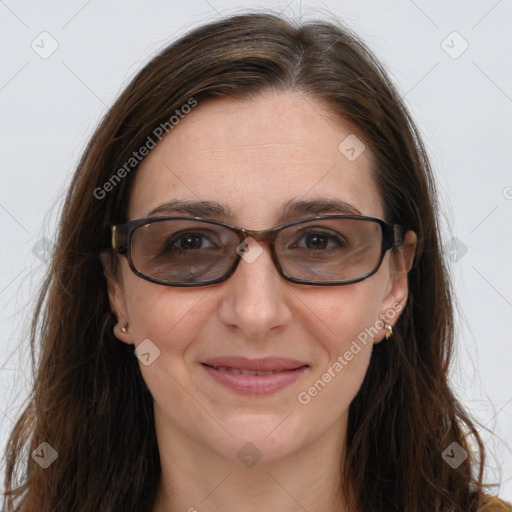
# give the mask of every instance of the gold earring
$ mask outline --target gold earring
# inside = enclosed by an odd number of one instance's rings
[[[128,323],[126,321],[121,329],[122,332],[125,333],[127,332]]]
[[[393,335],[393,330],[391,325],[387,324],[385,324],[385,328],[387,329],[387,334],[386,332],[385,338],[388,339]]]

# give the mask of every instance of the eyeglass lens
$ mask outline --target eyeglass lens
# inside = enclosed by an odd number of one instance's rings
[[[356,279],[374,270],[380,262],[382,243],[382,229],[378,222],[360,219],[327,218],[311,220],[289,226],[278,232],[275,241],[275,253],[284,272],[293,278],[309,281],[342,281]],[[197,221],[180,219],[152,222],[138,228],[133,232],[131,250],[132,262],[137,270],[148,277],[170,282],[185,283],[194,283],[218,279],[228,272],[238,256],[237,251],[240,241],[236,233],[224,226]]]

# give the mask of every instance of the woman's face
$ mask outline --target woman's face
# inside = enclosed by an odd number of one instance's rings
[[[374,344],[382,340],[386,332],[380,319],[385,316],[394,325],[407,294],[406,274],[394,272],[394,259],[387,253],[377,274],[361,282],[343,286],[309,286],[291,283],[281,277],[272,262],[268,246],[261,244],[263,251],[251,262],[242,259],[235,273],[223,283],[203,287],[181,288],[154,284],[134,275],[123,256],[117,281],[110,280],[109,293],[119,321],[114,333],[120,340],[137,346],[144,340],[152,355],[146,357],[151,364],[138,363],[154,401],[157,432],[162,439],[185,440],[200,451],[233,459],[247,454],[268,462],[309,448],[322,439],[341,444],[345,431],[349,407],[364,378]],[[144,160],[135,180],[129,206],[129,220],[146,217],[155,208],[171,200],[214,201],[227,206],[231,215],[216,219],[247,229],[261,230],[280,225],[283,207],[292,200],[310,201],[322,198],[343,200],[357,214],[383,218],[383,206],[370,172],[371,158],[368,147],[354,160],[354,153],[341,144],[353,132],[348,124],[340,123],[315,99],[288,92],[250,99],[217,99],[200,102]],[[215,357],[243,357],[252,360],[274,357],[297,361],[306,367],[286,386],[266,394],[247,394],[220,382],[203,363]],[[126,334],[119,329],[124,322],[130,323]],[[290,220],[316,215],[312,211]],[[167,215],[191,215],[180,211]]]

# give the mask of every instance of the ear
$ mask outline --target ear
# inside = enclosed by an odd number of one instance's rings
[[[114,327],[114,334],[119,340],[129,344],[133,344],[133,340],[129,331],[125,332],[121,330],[125,323],[129,323],[122,280],[114,270],[114,263],[113,258],[117,256],[108,251],[100,253],[100,261],[103,269],[103,273],[107,283],[107,287],[110,309],[118,321]]]
[[[397,321],[401,312],[405,307],[408,296],[408,273],[412,267],[417,245],[417,235],[412,231],[407,231],[404,242],[399,248],[398,252],[392,255],[390,262],[390,281],[380,308],[379,318],[383,323],[393,327]],[[375,336],[374,343],[382,341],[388,329],[383,328],[382,332]]]

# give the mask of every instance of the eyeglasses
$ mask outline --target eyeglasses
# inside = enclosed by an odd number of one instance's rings
[[[112,226],[112,248],[117,252],[126,256],[131,270],[140,277],[154,283],[169,286],[186,287],[210,285],[224,281],[234,272],[242,258],[250,262],[248,249],[251,236],[256,241],[269,243],[273,262],[280,273],[287,281],[307,285],[344,285],[359,282],[371,276],[379,269],[386,251],[404,242],[403,228],[377,218],[352,215],[321,215],[295,221],[263,231],[243,229],[217,221],[195,217],[154,217],[139,219]]]

